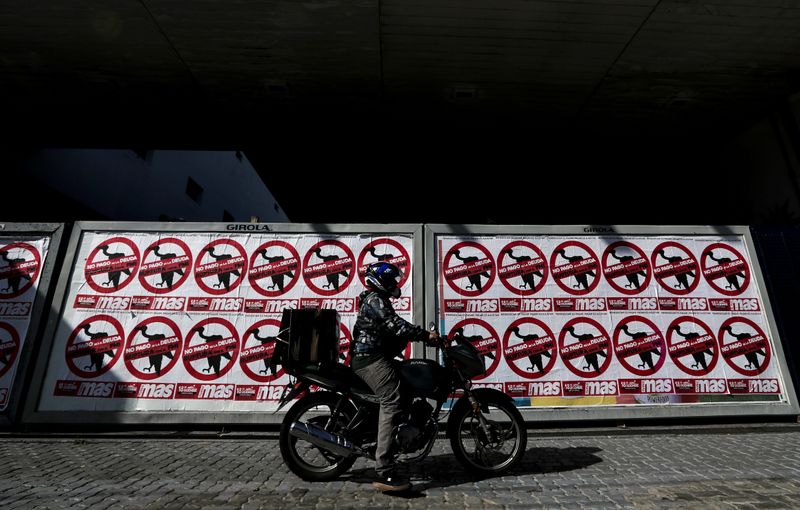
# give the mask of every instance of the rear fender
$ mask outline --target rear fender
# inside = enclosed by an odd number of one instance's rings
[[[306,382],[298,379],[294,384],[287,385],[279,401],[279,406],[273,413],[273,414],[281,410],[287,403],[291,401],[299,395],[307,391],[310,385]]]

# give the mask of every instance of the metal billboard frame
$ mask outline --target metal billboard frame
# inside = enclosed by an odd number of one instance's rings
[[[796,391],[788,369],[779,330],[776,324],[758,255],[750,229],[745,226],[665,226],[609,225],[465,225],[425,224],[425,240],[426,322],[439,323],[436,313],[438,273],[437,268],[436,239],[438,235],[462,235],[466,237],[486,235],[574,235],[578,236],[617,235],[725,235],[742,236],[754,263],[752,268],[774,341],[775,353],[787,402],[678,404],[667,405],[645,404],[603,406],[519,407],[523,417],[529,422],[606,420],[669,419],[761,416],[785,416],[800,415]]]
[[[177,222],[105,222],[75,222],[67,249],[38,358],[30,391],[33,396],[33,404],[26,407],[23,418],[25,424],[160,425],[248,425],[281,423],[284,413],[232,411],[228,412],[198,411],[93,411],[77,413],[65,411],[38,411],[43,381],[49,362],[59,321],[64,309],[68,286],[73,274],[73,267],[84,232],[92,231],[126,232],[205,233],[254,233],[342,235],[365,234],[396,234],[411,235],[414,244],[413,255],[414,259],[412,288],[416,298],[412,313],[416,322],[425,315],[425,293],[423,276],[424,256],[423,224],[319,224],[263,223]]]
[[[28,384],[28,378],[31,373],[31,366],[36,361],[34,354],[40,345],[39,339],[45,329],[40,327],[48,301],[50,285],[56,270],[56,265],[59,258],[62,238],[66,225],[62,223],[2,223],[0,227],[0,235],[11,234],[23,236],[49,236],[48,254],[44,260],[30,317],[30,321],[17,364],[17,369],[14,377],[7,407],[0,415],[0,427],[8,427],[16,424],[20,417],[21,411],[31,407],[28,399],[31,389]]]

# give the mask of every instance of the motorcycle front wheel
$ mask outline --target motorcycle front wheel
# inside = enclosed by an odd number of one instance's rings
[[[480,409],[476,414],[471,405],[458,405],[453,409],[448,426],[451,446],[457,459],[467,470],[480,476],[488,477],[501,475],[516,465],[524,457],[527,441],[527,433],[522,416],[511,401],[491,396],[480,399]]]
[[[355,411],[351,403],[346,402],[341,406],[339,418],[331,424],[330,419],[341,397],[332,393],[318,392],[302,398],[291,407],[285,416],[281,426],[279,441],[280,451],[284,461],[291,471],[304,480],[311,481],[327,481],[335,479],[352,467],[356,459],[356,455],[342,456],[334,454],[309,442],[290,435],[289,428],[293,422],[298,421],[312,424],[333,434],[339,434],[355,415]]]

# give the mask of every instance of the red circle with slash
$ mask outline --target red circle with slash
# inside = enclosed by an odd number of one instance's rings
[[[311,247],[305,255],[303,261],[303,277],[308,287],[318,294],[324,296],[330,296],[338,294],[345,290],[353,280],[355,269],[355,258],[349,247],[340,241],[336,240],[324,240]],[[345,256],[330,255],[326,257],[336,257],[327,262],[319,255],[314,254],[318,251],[322,255],[322,248],[333,247],[342,252]],[[328,282],[328,288],[321,287],[316,284],[315,280],[324,277]],[[322,259],[323,263],[308,265],[312,255]],[[339,276],[345,276],[344,284],[339,284]]]
[[[517,295],[526,296],[532,295],[540,291],[546,283],[548,275],[548,264],[545,256],[539,248],[530,242],[521,240],[512,242],[503,247],[497,259],[498,275],[501,282],[508,290]],[[514,258],[508,252],[520,247],[529,250],[532,254]],[[521,278],[526,289],[516,285],[511,280],[515,278]],[[530,283],[537,272],[541,274],[538,282],[531,288]],[[510,259],[514,262],[505,264],[506,259]],[[525,278],[530,276],[530,282]]]
[[[655,279],[663,289],[672,294],[681,295],[689,294],[696,289],[700,279],[699,271],[700,267],[694,255],[686,247],[679,243],[671,241],[660,243],[651,253],[651,262]],[[667,248],[683,252],[687,256],[683,257],[675,255],[667,258],[677,258],[681,260],[667,260],[661,253]],[[668,278],[675,278],[678,283],[677,287],[664,280]],[[692,278],[692,282],[688,283],[688,278]],[[658,261],[666,261],[662,265]]]
[[[136,377],[145,380],[153,380],[165,375],[177,364],[180,354],[183,340],[179,328],[171,319],[164,317],[150,317],[139,323],[128,335],[123,356],[124,362],[130,373]],[[171,332],[171,336],[163,335],[163,339],[149,339],[140,334],[140,329],[152,324],[162,324]],[[152,371],[154,356],[161,356],[161,361],[167,354],[171,355],[166,366],[158,371]],[[151,371],[140,370],[134,362],[148,357]],[[144,338],[141,342],[134,343],[137,337]]]
[[[231,239],[218,239],[206,245],[198,255],[195,261],[194,274],[197,285],[206,292],[213,295],[220,295],[228,293],[236,289],[244,280],[247,269],[247,256],[243,247],[237,242]],[[236,254],[225,253],[220,257],[227,257],[220,262],[210,255],[209,251],[223,245],[231,247]],[[219,281],[215,284],[207,284],[205,279],[215,277]],[[235,271],[239,273],[232,284],[230,281],[230,275],[234,275]],[[212,262],[204,263],[207,253]]]
[[[659,371],[663,365],[667,356],[664,336],[652,321],[642,316],[634,315],[623,318],[614,330],[613,339],[615,356],[623,367],[633,374],[644,377],[653,375]],[[623,326],[627,327],[630,323],[637,323],[644,324],[650,331],[645,335],[641,336],[642,330],[632,333],[638,337],[631,337],[625,334],[627,341],[623,341]],[[636,364],[632,363],[627,359],[639,355],[639,359],[642,363]],[[654,365],[652,360],[653,353],[659,357]],[[653,365],[649,369],[647,365]]]
[[[408,279],[411,260],[406,249],[398,242],[389,238],[381,238],[371,242],[362,249],[357,261],[358,275],[362,285],[367,286],[364,277],[369,265],[376,262],[383,261],[394,265],[401,269],[403,275],[397,287],[402,287]],[[384,249],[384,255],[380,255],[376,256],[371,254],[370,249],[374,251],[375,246],[387,245],[396,251],[396,255],[387,253]],[[375,261],[365,263],[365,259],[368,253]]]
[[[6,280],[8,293],[0,290],[0,299],[9,299],[20,296],[33,286],[41,270],[41,257],[38,250],[34,247],[27,243],[17,242],[4,246],[0,251],[0,253],[5,253],[7,259],[12,250],[24,250],[31,253],[31,259],[27,260],[18,253],[12,256],[6,266],[0,267],[0,280]],[[14,289],[23,278],[28,281],[22,286]]]
[[[668,350],[671,358],[681,371],[693,376],[705,376],[712,372],[719,359],[719,347],[711,329],[702,321],[692,316],[682,316],[673,320],[668,329],[666,337]],[[682,330],[681,326],[687,323],[693,324],[705,334],[700,334],[695,331],[687,333],[694,336],[687,338],[682,336],[683,332],[679,335],[677,327]],[[696,362],[689,365],[681,360],[689,355]],[[712,358],[710,363],[705,362],[705,356],[710,352]],[[706,367],[702,367],[704,362]]]
[[[766,370],[771,360],[771,351],[768,338],[762,329],[750,319],[742,317],[731,317],[721,324],[718,336],[722,357],[730,367],[740,374],[751,377],[757,376]],[[755,332],[744,337],[742,333],[733,333],[733,326],[737,323],[743,323]],[[742,366],[733,361],[743,355],[746,361],[751,362]],[[763,360],[755,366],[760,352],[762,352]],[[752,368],[744,368],[749,364]],[[731,338],[730,342],[726,341]]]
[[[748,288],[751,278],[751,274],[750,269],[745,259],[741,253],[731,246],[723,243],[713,243],[704,249],[701,258],[701,264],[703,275],[709,285],[720,293],[729,296],[736,296],[741,294]],[[712,256],[715,250],[722,250],[734,255],[736,259],[729,257],[725,257],[719,259],[718,255],[714,257],[725,262],[718,262],[716,266],[708,266],[706,261],[711,259],[710,253]],[[722,286],[716,282],[723,277],[729,284]],[[743,279],[743,283],[739,283],[739,278]]]
[[[145,249],[143,259],[138,273],[140,284],[147,290],[156,294],[163,294],[171,292],[177,289],[188,280],[192,265],[192,256],[188,245],[182,240],[170,237],[161,239],[153,243]],[[155,261],[147,262],[148,254],[160,251],[160,247],[169,244],[180,247],[182,254],[173,253],[174,257],[163,258],[157,254]],[[147,278],[161,276],[161,282],[151,283]],[[170,277],[176,273],[180,274],[177,282],[171,283]],[[178,271],[183,271],[182,276]]]
[[[183,353],[183,362],[186,369],[192,376],[203,381],[209,381],[217,379],[225,375],[236,363],[239,351],[239,336],[232,324],[226,320],[220,318],[212,317],[201,321],[193,327],[185,339]],[[214,331],[227,330],[228,337],[217,333],[208,336],[213,338],[202,338],[199,334],[199,328],[205,328],[209,325],[216,325]],[[194,367],[193,363],[200,360],[206,360],[208,367],[199,370]],[[228,360],[224,367],[220,366],[223,358]]]
[[[87,284],[95,291],[106,294],[121,290],[134,280],[139,267],[140,257],[137,246],[129,239],[121,237],[114,237],[104,241],[93,249],[87,258],[84,271]],[[103,248],[110,249],[112,244],[122,244],[132,253],[121,252],[105,255]],[[107,282],[98,284],[95,280],[98,275],[108,275]],[[108,259],[100,261],[96,260],[100,252]],[[123,273],[127,276],[123,281],[119,281]],[[113,287],[107,285],[114,283]]]
[[[249,327],[242,338],[242,348],[239,359],[240,366],[245,374],[254,381],[266,383],[273,381],[283,376],[285,372],[282,366],[274,373],[268,364],[274,353],[278,341],[276,337],[280,330],[280,321],[273,319],[263,319]],[[265,367],[256,371],[252,366],[254,364]],[[267,327],[270,332],[265,335],[262,330]],[[259,330],[256,338],[255,330]]]
[[[569,294],[574,295],[586,295],[593,291],[599,284],[601,268],[600,262],[595,254],[590,247],[585,244],[578,241],[567,241],[557,246],[552,253],[550,259],[550,270],[557,285],[563,290]],[[560,265],[556,265],[557,259],[564,258],[559,252],[568,248],[576,248],[585,252],[589,257],[581,257],[581,260],[569,261],[565,264]],[[575,277],[579,288],[582,282],[577,277],[586,275],[587,281],[590,276],[593,281],[589,284],[585,285],[583,289],[572,287],[565,283],[564,280]],[[595,272],[593,277],[588,273]],[[576,262],[579,267],[576,267]]]
[[[288,293],[300,279],[300,257],[294,246],[286,242],[278,240],[274,240],[261,244],[250,257],[248,277],[251,287],[260,294],[267,297],[277,297]],[[285,251],[281,254],[271,258],[276,260],[265,259],[265,255],[270,248],[277,248]],[[272,284],[264,287],[260,281],[271,278]],[[284,279],[287,274],[291,274],[288,284],[284,284]],[[267,264],[255,265],[258,260],[267,260]]]
[[[353,341],[351,331],[342,323],[340,323],[339,353],[339,362],[349,367],[351,363],[351,356],[350,347]]]
[[[491,375],[496,369],[499,363],[501,355],[500,350],[500,340],[498,335],[493,327],[485,321],[475,318],[467,318],[455,324],[451,329],[448,335],[449,339],[453,337],[455,331],[461,328],[465,330],[468,326],[472,326],[473,333],[476,328],[484,331],[489,335],[481,335],[480,339],[472,339],[473,335],[467,336],[461,335],[477,349],[482,358],[493,355],[494,356],[489,367],[487,367],[484,374],[473,378],[473,380],[478,380],[483,379]]]
[[[523,317],[510,324],[503,337],[503,356],[509,366],[515,373],[527,379],[538,379],[548,374],[552,369],[556,362],[558,351],[557,341],[551,329],[543,322],[535,318]],[[531,324],[541,331],[543,335],[525,335],[532,337],[529,339],[520,339],[521,341],[512,345],[511,343],[512,331],[524,324]],[[530,369],[525,370],[518,366],[515,362],[527,357],[531,364]],[[548,361],[544,367],[541,361],[544,353],[549,353]],[[529,358],[538,356],[538,364]],[[536,368],[536,364],[540,370],[535,372],[531,369]]]
[[[20,345],[20,340],[19,335],[15,328],[9,324],[4,322],[0,322],[0,330],[7,332],[10,339],[4,339],[0,336],[0,356],[4,361],[3,366],[0,366],[0,377],[4,376],[11,368],[14,364],[19,353]]]
[[[559,353],[567,368],[574,374],[583,378],[592,378],[600,376],[608,369],[611,364],[613,348],[608,334],[600,323],[590,318],[584,317],[576,317],[566,323],[559,334]],[[587,325],[596,330],[600,335],[590,335],[585,340],[577,339],[567,344],[568,329],[578,324]],[[572,360],[593,355],[596,362],[596,356],[604,350],[606,354],[602,364],[597,365],[597,370],[584,371],[573,364]],[[590,361],[586,359],[587,367],[591,366]]]
[[[469,297],[477,296],[486,292],[491,286],[496,275],[495,262],[489,250],[476,242],[462,242],[453,246],[444,257],[442,270],[443,276],[448,285],[457,293]],[[465,248],[475,249],[482,254],[484,258],[470,257],[462,264],[458,264],[451,267],[450,262],[454,257],[459,261],[460,251]],[[472,288],[463,288],[456,283],[466,278],[470,283]],[[488,273],[488,278],[485,284],[480,280],[487,277]],[[479,286],[478,290],[473,288]],[[459,256],[454,255],[458,252]]]
[[[121,356],[125,339],[123,328],[118,320],[108,315],[97,315],[84,319],[73,331],[67,341],[65,352],[67,365],[71,372],[81,378],[92,378],[97,377],[107,372],[114,366]],[[85,334],[98,336],[86,342],[77,343],[75,342],[81,332],[88,326],[90,330],[94,324],[101,322],[108,324],[115,331],[96,331],[92,333],[83,332]],[[88,357],[90,362],[88,366],[76,364],[76,360]],[[103,366],[106,356],[112,360]],[[87,370],[92,367],[96,367],[94,373]]]
[[[620,293],[627,295],[635,295],[645,291],[651,281],[652,273],[648,259],[644,251],[634,244],[626,241],[618,241],[608,246],[604,252],[602,260],[604,276],[609,284]],[[637,256],[628,255],[623,257],[631,257],[631,260],[620,261],[614,256],[619,248],[626,248],[634,252]],[[627,283],[619,284],[620,279],[627,280]],[[645,281],[638,283],[641,276]],[[646,274],[642,277],[642,272]]]

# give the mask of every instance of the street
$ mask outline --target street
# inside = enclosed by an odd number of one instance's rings
[[[430,457],[411,467],[413,490],[400,496],[383,495],[371,488],[371,462],[360,460],[341,480],[327,483],[306,483],[290,473],[282,463],[274,435],[215,439],[98,438],[25,438],[0,435],[0,508],[185,509],[235,509],[412,508],[428,509],[467,508],[796,508],[800,501],[800,431],[788,426],[759,432],[749,428],[722,430],[657,431],[596,434],[531,434],[525,459],[519,468],[503,478],[472,480],[456,461],[446,440],[439,439]]]

